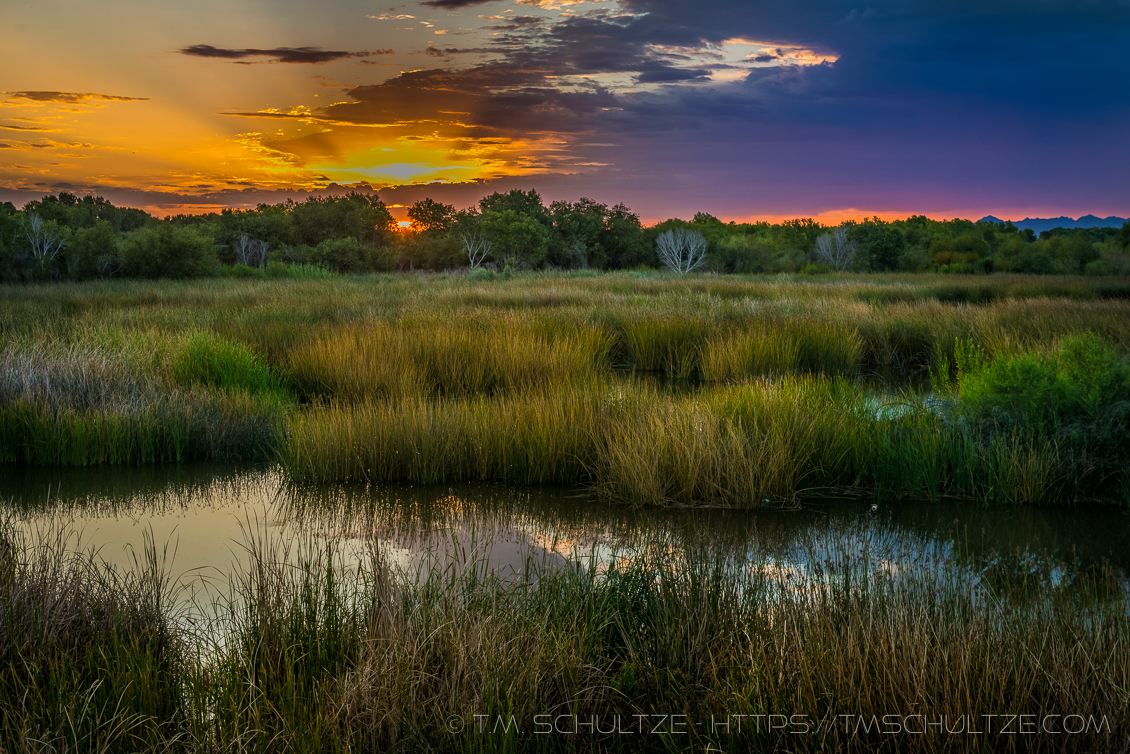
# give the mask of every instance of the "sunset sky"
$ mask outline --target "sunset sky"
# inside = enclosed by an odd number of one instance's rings
[[[396,4],[340,0],[34,0],[0,0],[0,199],[20,203],[48,192],[93,193],[161,215],[271,202],[337,187],[372,187],[402,217],[403,207],[426,195],[462,207],[495,190],[536,187],[546,200],[584,197],[626,203],[648,221],[706,211],[725,219],[931,215],[936,217],[1130,215],[1130,0],[868,0],[863,4],[825,0],[520,0],[437,0]]]

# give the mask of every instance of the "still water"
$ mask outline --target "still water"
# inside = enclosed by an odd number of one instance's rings
[[[433,487],[391,486],[294,487],[273,467],[187,465],[77,469],[0,467],[0,512],[32,542],[63,538],[68,549],[96,550],[99,558],[117,567],[129,567],[151,541],[166,570],[186,585],[179,598],[193,604],[225,592],[231,579],[246,569],[249,547],[287,547],[295,542],[326,541],[340,545],[346,568],[358,565],[366,545],[376,544],[388,559],[408,574],[432,567],[449,568],[472,562],[504,576],[521,578],[540,567],[576,562],[597,567],[645,542],[671,542],[673,558],[679,543],[694,542],[725,550],[738,562],[771,552],[783,568],[806,568],[833,552],[862,552],[888,571],[933,564],[958,555],[982,564],[1003,558],[1054,583],[1068,567],[1108,563],[1123,579],[1130,570],[1130,514],[1108,509],[985,508],[971,502],[887,501],[873,507],[871,498],[808,500],[795,510],[754,512],[686,509],[636,510],[595,501],[579,490],[475,485]]]

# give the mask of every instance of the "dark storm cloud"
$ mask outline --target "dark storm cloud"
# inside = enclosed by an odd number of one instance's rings
[[[698,79],[710,79],[710,72],[706,70],[693,70],[665,67],[656,67],[637,75],[636,83],[665,83]]]
[[[442,58],[452,55],[484,53],[493,53],[498,52],[496,48],[485,47],[475,48],[463,48],[449,47],[441,49],[429,44],[424,53],[430,57]]]
[[[330,119],[377,123],[448,119],[436,115],[446,109],[469,113],[475,125],[495,124],[491,110],[513,114],[514,103],[536,103],[518,121],[541,132],[553,130],[564,112],[564,130],[595,128],[614,118],[619,129],[635,114],[659,129],[678,122],[690,128],[703,119],[736,117],[735,128],[750,130],[749,117],[787,119],[813,127],[910,127],[930,119],[965,123],[963,131],[988,126],[984,119],[1001,108],[1058,118],[1053,102],[1126,109],[1130,76],[1121,58],[1128,45],[1128,1],[1101,0],[1082,6],[1060,0],[964,2],[871,0],[862,8],[828,0],[714,0],[708,4],[683,0],[622,0],[619,10],[598,9],[553,21],[520,16],[500,24],[492,48],[427,47],[425,55],[440,58],[469,52],[492,53],[494,61],[467,69],[405,73],[377,86],[352,89],[358,103],[331,108]],[[701,87],[713,71],[734,67],[706,62],[724,40],[747,39],[768,45],[746,62],[750,72],[742,83]],[[639,84],[671,85],[650,95],[614,94],[592,83],[577,83],[577,77],[621,73]],[[699,88],[697,109],[692,113],[675,112],[689,89]],[[468,7],[467,0],[437,0],[433,7]],[[800,48],[817,53],[801,64],[789,57]],[[813,66],[822,54],[837,62]]]
[[[549,70],[537,66],[517,64],[490,64],[461,70],[431,70],[407,72],[378,85],[357,87],[348,92],[355,102],[330,106],[324,113],[332,121],[362,124],[435,123],[440,131],[450,127],[452,135],[487,137],[552,131],[566,133],[583,130],[588,117],[603,107],[614,105],[613,95],[599,89],[589,92],[565,92],[546,84]]]
[[[47,91],[14,91],[5,93],[10,101],[26,100],[36,102],[66,104],[81,104],[94,101],[99,102],[110,102],[119,101],[123,102],[142,101],[147,101],[148,98],[131,97],[101,94],[96,93]]]
[[[1043,202],[1068,187],[1078,195],[1130,202],[1130,187],[1117,176],[1130,109],[1130,70],[1123,58],[1130,45],[1130,2],[994,1],[871,0],[858,6],[829,0],[623,0],[618,7],[537,22],[500,21],[490,46],[464,49],[429,45],[425,55],[448,59],[464,53],[486,54],[487,63],[402,73],[382,83],[348,90],[354,102],[334,105],[317,114],[330,124],[380,125],[421,124],[438,136],[487,140],[560,133],[576,160],[616,164],[601,178],[630,202],[647,202],[649,187],[679,185],[706,207],[738,213],[857,203],[879,209],[942,190],[978,202],[998,201],[1001,196],[1039,196]],[[742,64],[725,63],[718,54],[727,39],[759,43]],[[482,4],[473,0],[436,0],[431,7],[453,9]],[[730,72],[727,82],[711,81],[711,72]],[[1032,168],[1047,179],[1033,184]],[[640,86],[638,91],[623,91],[628,81]]]
[[[456,10],[486,4],[495,0],[426,0],[420,4],[430,7],[445,10]]]
[[[199,44],[179,49],[180,54],[197,57],[242,61],[248,58],[262,57],[271,58],[270,62],[294,64],[321,64],[343,59],[368,57],[374,55],[390,54],[391,50],[360,51],[356,52],[332,50],[326,50],[316,47],[301,47],[297,48],[281,47],[266,49],[247,48],[243,49],[218,48],[211,45]]]

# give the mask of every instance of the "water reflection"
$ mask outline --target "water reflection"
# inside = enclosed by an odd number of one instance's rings
[[[966,503],[891,501],[874,506],[869,498],[806,501],[800,509],[787,511],[639,510],[605,505],[577,490],[474,485],[442,487],[368,486],[305,487],[289,485],[273,467],[192,466],[74,469],[0,468],[0,506],[33,541],[61,528],[80,533],[77,546],[95,549],[110,564],[127,568],[147,536],[176,555],[170,567],[189,587],[190,599],[223,591],[248,564],[248,539],[285,543],[311,538],[341,545],[346,570],[359,567],[367,545],[376,544],[387,558],[408,574],[432,568],[459,570],[473,563],[505,578],[527,578],[542,567],[572,563],[599,568],[647,547],[664,549],[650,554],[678,561],[687,546],[708,547],[730,563],[772,568],[774,579],[810,583],[844,560],[865,558],[877,578],[899,579],[906,571],[931,571],[952,558],[966,561],[974,574],[1030,575],[1058,587],[1077,569],[1104,562],[1123,575],[1130,569],[1130,515],[1110,510],[989,509]]]

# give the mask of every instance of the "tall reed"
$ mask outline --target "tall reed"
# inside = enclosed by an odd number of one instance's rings
[[[104,567],[93,553],[82,553],[67,531],[40,532],[40,544],[30,543],[7,518],[0,520],[0,748],[9,751],[117,751],[155,749],[176,743],[186,731],[184,688],[186,654],[182,636],[171,613],[174,585],[167,570],[167,551],[160,554],[151,539],[130,571],[120,572]]]

